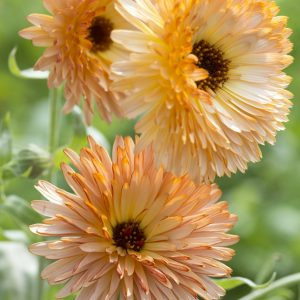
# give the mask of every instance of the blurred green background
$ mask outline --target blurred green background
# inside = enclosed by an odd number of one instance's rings
[[[259,282],[267,280],[273,270],[277,271],[277,276],[280,277],[300,271],[300,107],[297,103],[297,99],[300,94],[300,19],[300,0],[284,0],[277,1],[281,8],[281,14],[289,16],[289,25],[294,31],[292,39],[295,44],[293,55],[296,61],[287,71],[294,79],[290,87],[295,96],[294,101],[295,105],[290,116],[290,121],[287,125],[287,130],[279,134],[277,144],[273,147],[267,146],[263,148],[264,156],[263,161],[250,167],[246,175],[238,174],[230,178],[217,180],[224,192],[223,198],[230,202],[231,210],[239,215],[239,222],[234,231],[241,236],[241,242],[235,247],[237,254],[230,263],[234,270],[234,276],[243,276]],[[17,152],[31,144],[35,144],[47,150],[48,112],[48,92],[45,80],[28,80],[15,77],[8,72],[7,61],[12,47],[18,46],[17,59],[22,69],[31,67],[39,56],[42,50],[33,47],[29,41],[22,40],[18,35],[18,31],[27,26],[26,16],[33,12],[43,12],[42,1],[36,0],[0,0],[0,116],[2,120],[7,111],[11,113],[14,152]],[[27,223],[38,217],[32,214],[26,204],[31,200],[41,198],[33,187],[37,179],[19,178],[8,181],[5,185],[6,195],[16,195],[9,198],[12,204],[0,208],[0,261],[0,300],[36,299],[37,281],[37,259],[29,254],[26,247],[35,238],[29,234],[23,234]],[[99,118],[95,118],[93,126],[99,130],[98,137],[109,148],[116,134],[128,135],[133,133],[133,121],[115,121],[110,125],[106,125]],[[61,146],[71,143],[76,149],[86,144],[84,135],[78,127],[78,115],[67,116],[61,125],[62,129]],[[284,289],[263,299],[279,300],[284,299],[300,299],[299,293],[295,288],[290,290]],[[224,299],[236,300],[247,291],[247,287],[241,287],[228,293]],[[54,290],[50,289],[44,299],[54,299]],[[64,185],[61,176],[57,172],[57,181],[60,186]],[[60,150],[56,157],[57,162],[63,158]],[[68,127],[75,127],[75,135]]]

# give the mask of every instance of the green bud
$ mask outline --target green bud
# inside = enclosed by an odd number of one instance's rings
[[[19,152],[15,156],[3,169],[3,177],[5,178],[18,177],[22,177],[34,179],[40,176],[50,167],[52,162],[50,154],[42,149],[35,145],[31,145],[26,149],[24,149]]]

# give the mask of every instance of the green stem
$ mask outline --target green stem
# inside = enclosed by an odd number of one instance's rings
[[[49,97],[50,105],[50,120],[49,139],[49,143],[48,147],[49,153],[53,156],[54,153],[56,149],[57,144],[58,130],[58,119],[59,93],[58,89],[52,89],[51,88]],[[49,170],[48,181],[52,181],[53,177],[53,173],[54,169],[53,164],[52,164]]]
[[[57,116],[58,96],[58,91],[57,89],[53,89],[51,90],[50,91],[49,99],[50,101],[50,123],[49,142],[49,152],[52,153],[54,152],[56,144],[57,136],[57,122],[58,116]]]
[[[49,141],[48,150],[52,158],[56,149],[57,145],[59,126],[59,106],[60,90],[54,88],[49,91],[50,115]],[[42,300],[44,296],[44,281],[39,277],[37,292],[37,300]],[[38,261],[38,277],[40,275],[45,265],[45,259],[41,256]],[[49,181],[53,182],[54,178],[54,163],[52,163],[49,169],[48,178]]]
[[[291,275],[278,280],[274,282],[267,287],[263,289],[256,290],[251,293],[248,295],[239,299],[240,300],[251,300],[258,299],[262,297],[279,288],[285,287],[286,286],[290,286],[300,282],[300,273],[296,273],[296,274]]]
[[[2,178],[2,173],[0,169],[0,203],[3,203],[4,202],[6,197],[5,193],[4,182]]]
[[[42,278],[40,276],[41,273],[44,268],[45,264],[45,259],[43,257],[39,257],[38,260],[38,277],[39,275],[38,285],[37,296],[36,300],[42,300],[44,296],[44,282]]]

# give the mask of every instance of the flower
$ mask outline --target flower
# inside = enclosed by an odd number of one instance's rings
[[[138,1],[126,0],[118,0],[117,9],[137,30],[113,30],[112,39],[132,52],[129,58],[113,63],[112,70],[116,76],[115,90],[121,90],[127,93],[127,97],[121,103],[129,117],[144,114],[136,126],[136,131],[142,135],[138,151],[153,142],[158,163],[163,163],[166,169],[180,175],[188,172],[193,180],[199,182],[203,180],[214,180],[215,176],[231,175],[239,170],[244,172],[249,161],[256,162],[261,159],[260,144],[275,142],[276,131],[284,129],[283,122],[287,121],[292,94],[285,90],[291,80],[282,70],[293,61],[288,54],[292,48],[288,38],[292,31],[286,28],[287,18],[277,16],[279,9],[273,1],[259,0],[188,0],[156,1],[142,0]]]
[[[112,162],[106,151],[89,138],[91,148],[82,149],[79,156],[70,149],[65,150],[74,166],[78,169],[78,173],[64,163],[62,169],[67,182],[75,193],[70,193],[56,187],[48,182],[40,181],[37,188],[49,201],[33,201],[32,206],[36,211],[48,217],[43,224],[32,225],[30,230],[39,235],[60,238],[32,245],[30,249],[34,253],[56,261],[45,268],[41,276],[51,284],[66,283],[56,297],[62,298],[72,293],[79,293],[78,299],[117,299],[120,293],[122,299],[196,299],[198,294],[205,299],[218,299],[225,291],[209,278],[229,276],[231,269],[219,261],[228,261],[235,252],[226,246],[236,243],[239,237],[225,233],[235,224],[237,217],[228,212],[228,203],[218,202],[221,192],[215,184],[195,184],[187,176],[177,177],[155,166],[153,148],[149,147],[135,155],[135,145],[131,138],[117,137],[114,145]]]
[[[34,26],[21,30],[20,35],[25,38],[32,40],[34,45],[47,48],[42,56],[35,65],[36,70],[50,70],[48,82],[50,88],[59,86],[65,81],[65,93],[66,103],[64,109],[66,113],[72,110],[73,106],[79,103],[82,96],[84,100],[84,113],[86,120],[90,124],[93,110],[92,103],[94,98],[99,111],[104,119],[110,121],[113,113],[119,117],[122,113],[118,103],[118,94],[110,90],[111,81],[109,68],[112,61],[118,57],[126,54],[123,48],[112,42],[110,35],[113,28],[126,28],[126,23],[123,19],[114,9],[113,0],[44,0],[44,5],[52,15],[36,14],[29,15],[28,19]]]

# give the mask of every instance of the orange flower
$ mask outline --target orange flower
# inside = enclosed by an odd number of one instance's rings
[[[153,142],[158,164],[164,163],[166,169],[178,175],[188,173],[195,181],[214,180],[215,176],[230,175],[238,170],[245,172],[249,161],[256,162],[262,158],[259,144],[274,143],[276,132],[283,129],[289,112],[291,93],[285,90],[291,80],[282,70],[292,62],[292,58],[287,55],[293,48],[288,38],[292,31],[286,28],[287,18],[277,16],[279,9],[273,1],[250,0],[192,0],[148,1],[118,0],[117,9],[137,30],[116,30],[112,32],[112,39],[133,53],[123,61],[113,63],[112,70],[116,76],[115,90],[127,92],[128,96],[121,103],[127,116],[133,118],[142,113],[144,114],[136,126],[136,131],[141,134],[140,150]]]
[[[114,145],[112,162],[107,152],[90,138],[90,148],[82,149],[80,156],[69,149],[65,151],[78,171],[77,173],[64,163],[62,167],[65,178],[74,193],[70,193],[56,187],[48,182],[40,181],[37,188],[49,201],[33,201],[32,206],[36,211],[48,217],[43,224],[32,225],[30,230],[39,235],[60,238],[31,245],[32,253],[57,261],[44,268],[41,276],[51,284],[66,284],[58,294],[57,298],[63,298],[72,293],[79,293],[77,300],[96,299],[124,299],[196,299],[198,294],[205,299],[219,299],[225,291],[209,278],[230,276],[231,269],[219,261],[230,260],[235,251],[226,247],[237,242],[239,237],[225,233],[235,224],[237,217],[228,212],[227,202],[217,202],[222,192],[213,184],[205,184],[195,185],[187,176],[176,177],[160,168],[155,168],[153,149],[150,147],[135,155],[135,145],[131,139],[118,137]]]
[[[65,81],[65,97],[67,101],[64,110],[67,114],[77,103],[78,105],[82,96],[84,100],[84,112],[86,120],[90,124],[93,110],[92,101],[94,99],[103,118],[108,121],[112,119],[112,114],[121,115],[121,111],[118,105],[118,94],[110,90],[109,68],[112,61],[125,54],[123,48],[113,43],[110,37],[111,31],[115,28],[126,28],[126,23],[117,13],[114,9],[114,0],[44,0],[44,5],[52,15],[32,14],[27,18],[34,26],[21,30],[20,35],[25,38],[32,40],[34,45],[47,48],[42,56],[35,65],[36,70],[50,70],[48,82],[50,88],[59,86]]]

